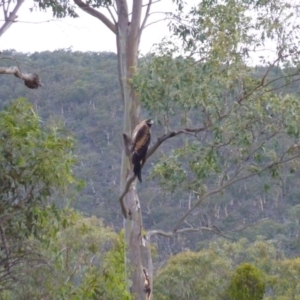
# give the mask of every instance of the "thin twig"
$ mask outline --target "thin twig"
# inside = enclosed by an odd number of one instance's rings
[[[116,27],[117,23],[117,22],[109,6],[107,5],[106,7]]]
[[[266,222],[268,219],[269,221],[269,218],[265,218],[263,219],[258,221],[254,223],[245,225],[245,226],[240,227],[233,230],[226,232],[229,233],[236,232],[245,230],[246,228],[255,226],[255,225]]]
[[[149,16],[152,3],[152,0],[149,0],[148,5],[147,3],[147,8],[145,14],[145,16],[140,28],[139,32],[139,36],[141,36],[143,29],[144,29]]]

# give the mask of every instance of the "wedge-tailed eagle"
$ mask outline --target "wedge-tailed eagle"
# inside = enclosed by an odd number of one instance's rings
[[[139,123],[135,128],[132,134],[132,156],[133,172],[140,182],[142,182],[141,171],[146,159],[147,150],[150,143],[151,137],[150,129],[153,123],[154,123],[152,119],[146,119]]]

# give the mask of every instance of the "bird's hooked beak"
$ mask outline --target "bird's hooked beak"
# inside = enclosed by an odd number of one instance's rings
[[[155,122],[151,119],[147,120],[147,123],[150,128],[154,123]]]

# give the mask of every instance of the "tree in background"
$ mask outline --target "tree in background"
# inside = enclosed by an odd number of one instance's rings
[[[213,242],[206,243],[205,247],[198,252],[186,251],[170,257],[164,267],[159,270],[155,276],[154,285],[155,296],[159,299],[171,300],[172,299],[186,299],[193,300],[202,299],[215,300],[220,299],[224,300],[243,299],[263,299],[280,299],[286,290],[284,287],[291,280],[286,280],[280,270],[279,272],[278,266],[285,262],[282,253],[277,249],[275,240],[271,241],[265,241],[258,238],[258,241],[251,243],[247,239],[243,238],[237,241],[231,241],[223,239],[218,239]],[[296,287],[296,277],[289,286]],[[295,289],[289,290],[295,292]]]
[[[265,283],[261,271],[252,265],[248,263],[244,263],[237,267],[234,273],[230,283],[228,292],[232,300],[262,300],[264,296],[265,290]]]
[[[124,237],[113,232],[111,228],[104,227],[103,222],[95,217],[85,218],[75,211],[65,209],[61,215],[68,220],[67,226],[59,230],[55,236],[48,234],[48,245],[35,239],[34,242],[35,248],[48,264],[37,264],[33,266],[24,263],[18,266],[18,277],[22,283],[18,282],[15,283],[14,289],[0,294],[5,299],[15,300],[38,299],[102,299],[121,300],[130,299],[126,290],[126,286],[124,280]],[[51,233],[51,222],[45,224],[48,233]]]
[[[295,258],[287,259],[277,262],[274,268],[275,278],[273,288],[274,294],[278,297],[274,299],[286,300],[290,299],[291,300],[296,300],[300,299],[300,286],[299,282],[300,270],[300,258],[299,257]],[[271,297],[266,299],[272,299]]]
[[[191,300],[204,299],[210,300],[215,299],[223,299],[222,296],[228,284],[231,274],[231,261],[230,259],[216,253],[215,249],[207,249],[197,253],[189,251],[183,252],[171,257],[165,266],[158,271],[155,277],[154,284],[155,297],[158,299],[169,300],[176,300],[187,299]]]

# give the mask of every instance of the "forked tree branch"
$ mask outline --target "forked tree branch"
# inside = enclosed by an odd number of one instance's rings
[[[5,20],[4,24],[1,26],[0,31],[0,37],[5,33],[14,22],[16,22],[17,17],[17,13],[24,1],[25,0],[17,0],[15,4],[15,6],[13,10],[8,13],[4,6],[4,3],[2,3],[3,7],[4,18]],[[8,5],[12,2],[10,1],[9,0]]]

